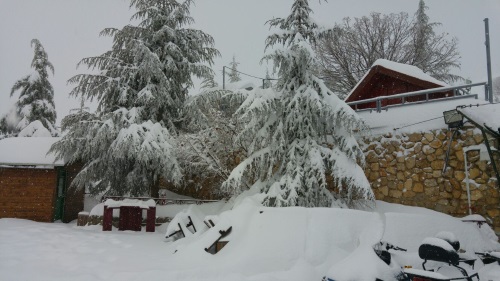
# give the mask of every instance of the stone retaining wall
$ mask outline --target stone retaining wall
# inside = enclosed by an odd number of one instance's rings
[[[365,172],[370,182],[377,199],[383,201],[423,207],[460,217],[468,215],[468,206],[465,175],[463,148],[483,143],[483,136],[478,129],[468,128],[461,131],[459,136],[452,141],[449,155],[448,168],[443,172],[451,132],[447,130],[436,130],[431,132],[394,135],[388,134],[381,136],[366,138],[360,142],[365,152],[366,158]],[[469,172],[472,212],[484,216],[497,232],[500,233],[500,221],[499,196],[496,177],[491,164],[485,160],[480,160],[479,151],[468,151],[467,158],[469,165]]]

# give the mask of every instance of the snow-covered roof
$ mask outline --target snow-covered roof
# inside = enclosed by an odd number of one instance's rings
[[[384,59],[378,59],[373,65],[372,67],[377,66],[381,66],[383,67],[421,80],[433,83],[445,87],[449,85],[441,81],[436,79],[422,71],[421,69],[415,66],[406,64],[399,63],[391,61]]]
[[[404,133],[421,132],[431,130],[448,128],[444,121],[443,112],[455,109],[459,106],[474,104],[487,104],[486,100],[474,99],[474,95],[469,98],[437,101],[415,104],[410,104],[403,106],[393,107],[386,111],[384,110],[378,114],[376,111],[363,111],[357,112],[364,120],[374,135],[384,134],[389,132],[394,133]],[[496,121],[500,122],[500,117]],[[484,105],[479,108],[485,108]]]
[[[65,163],[61,160],[55,160],[55,156],[52,154],[46,155],[52,145],[61,138],[57,137],[14,137],[12,138],[7,138],[0,140],[0,165],[5,166],[29,166],[46,167],[63,166]]]
[[[384,59],[378,59],[358,82],[357,84],[346,97],[345,100],[348,100],[349,98],[365,79],[369,74],[371,70],[377,66],[380,66],[393,71],[427,82],[433,83],[437,85],[445,87],[449,86],[449,85],[432,77],[424,72],[419,68],[415,66],[395,62]]]
[[[479,125],[488,127],[488,128],[500,133],[499,128],[500,130],[500,104],[487,104],[480,106],[475,106],[462,108],[458,109],[459,111],[469,119]]]

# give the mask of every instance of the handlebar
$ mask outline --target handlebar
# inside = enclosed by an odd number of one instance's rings
[[[377,244],[376,248],[380,250],[384,249],[388,251],[389,250],[393,250],[406,252],[407,250],[408,249],[401,248],[387,242],[383,241],[382,241]]]
[[[387,249],[387,250],[391,249],[399,251],[407,252],[407,249],[402,248],[395,246],[391,244],[388,244]]]

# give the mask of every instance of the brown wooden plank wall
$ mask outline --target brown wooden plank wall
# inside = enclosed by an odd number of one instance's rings
[[[51,222],[53,219],[55,194],[57,183],[57,173],[55,169],[41,169],[19,168],[0,168],[0,218],[20,218],[43,222]]]

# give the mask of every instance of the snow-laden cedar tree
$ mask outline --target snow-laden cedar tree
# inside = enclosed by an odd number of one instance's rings
[[[73,182],[81,188],[90,182],[95,183],[91,192],[95,194],[106,191],[110,194],[125,195],[143,195],[149,193],[153,196],[157,196],[160,178],[177,184],[181,180],[182,172],[174,151],[174,139],[180,120],[180,111],[187,97],[187,89],[192,86],[192,75],[203,78],[213,75],[210,65],[219,52],[213,46],[213,38],[204,32],[186,27],[194,22],[189,11],[193,0],[131,0],[131,6],[137,10],[130,20],[139,22],[137,26],[127,25],[121,29],[111,28],[102,30],[101,35],[111,36],[113,40],[112,49],[99,56],[85,58],[79,63],[97,71],[97,74],[81,74],[73,77],[68,81],[76,86],[69,95],[98,100],[98,107],[95,113],[82,112],[68,116],[62,125],[67,134],[51,148],[59,157],[67,159],[71,162],[80,161],[85,165]]]
[[[232,83],[236,82],[241,81],[241,79],[238,71],[237,68],[240,63],[236,61],[235,56],[234,54],[232,60],[229,65],[230,65],[229,82]]]
[[[455,37],[450,37],[448,33],[438,33],[437,28],[442,24],[438,23],[429,23],[429,18],[425,12],[427,8],[424,2],[420,1],[418,9],[414,17],[410,17],[407,13],[389,14],[372,13],[368,16],[364,16],[360,18],[345,18],[341,23],[336,25],[333,32],[321,39],[315,47],[319,57],[321,75],[330,89],[343,99],[355,86],[377,59],[385,59],[418,67],[428,74],[439,80],[449,83],[463,79],[459,76],[455,75],[452,72],[460,67],[459,59],[458,42]]]
[[[38,39],[32,39],[31,44],[34,49],[34,55],[31,65],[33,72],[15,82],[11,90],[10,96],[12,97],[15,93],[19,92],[19,98],[15,105],[15,109],[2,118],[0,129],[7,134],[16,135],[25,128],[30,125],[46,132],[46,136],[56,136],[60,134],[55,127],[56,115],[54,100],[54,91],[52,86],[48,79],[49,69],[54,74],[54,66],[49,62],[47,53]],[[28,132],[22,136],[31,136]]]
[[[196,183],[196,190],[207,189],[203,192],[219,197],[227,195],[218,188],[227,179],[232,169],[237,165],[238,160],[245,156],[246,142],[236,142],[236,138],[243,125],[240,119],[234,113],[244,100],[244,94],[239,91],[224,90],[218,87],[205,88],[199,95],[189,97],[183,110],[184,121],[179,133],[176,149],[178,158],[186,179],[192,179],[181,183],[187,187]]]
[[[311,10],[307,0],[294,0],[290,14],[286,19],[279,18],[268,21],[270,27],[282,29],[266,39],[266,50],[271,50],[263,59],[273,61],[279,77],[275,90],[257,90],[246,99],[236,113],[240,115],[246,124],[236,140],[250,140],[247,156],[231,173],[223,188],[239,193],[245,189],[245,179],[252,178],[262,189],[266,196],[263,203],[268,206],[284,206],[329,207],[333,205],[354,205],[354,199],[363,199],[371,202],[374,197],[368,181],[360,165],[364,163],[364,156],[354,136],[355,130],[365,128],[364,123],[355,112],[328,89],[322,80],[315,75],[313,69],[316,58],[312,46],[327,30],[321,30],[310,17]]]
[[[459,61],[460,56],[457,47],[458,40],[455,38],[448,39],[448,33],[443,33],[437,34],[435,30],[442,23],[434,22],[429,22],[429,18],[426,12],[428,8],[423,0],[420,0],[418,8],[414,18],[412,29],[412,38],[413,42],[411,50],[413,54],[407,64],[416,66],[437,79],[442,81],[449,82],[464,80],[462,77],[451,73],[452,69],[461,67]]]

